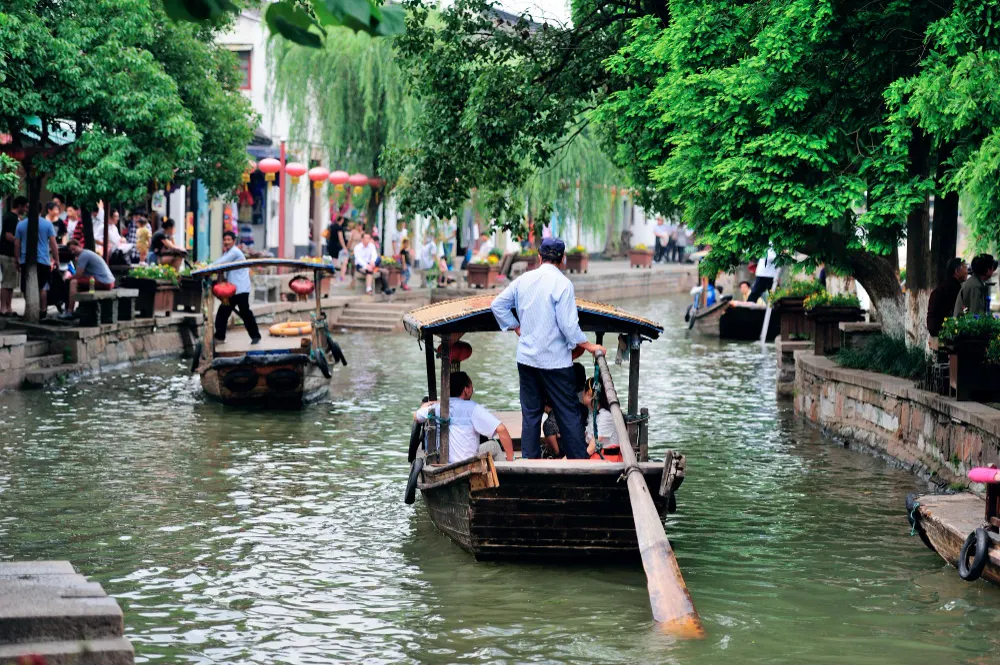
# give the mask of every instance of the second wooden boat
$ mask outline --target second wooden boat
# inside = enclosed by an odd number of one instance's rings
[[[721,339],[750,341],[759,340],[765,319],[767,306],[758,304],[733,301],[731,296],[725,296],[716,304],[706,308],[692,311],[692,328],[700,334],[717,337]],[[772,312],[765,341],[773,341],[780,332],[780,318]]]
[[[927,546],[938,553],[945,561],[959,569],[963,547],[968,542],[964,567],[966,578],[972,580],[981,577],[995,584],[1000,584],[1000,542],[998,510],[1000,506],[1000,492],[995,485],[988,485],[986,500],[968,492],[952,494],[931,494],[909,497],[907,501],[907,515],[915,532]],[[977,563],[976,549],[985,543],[984,554]]]

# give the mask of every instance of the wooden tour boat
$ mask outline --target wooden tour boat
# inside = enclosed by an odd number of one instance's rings
[[[993,482],[986,485],[986,500],[968,492],[945,494],[912,495],[907,498],[907,515],[913,530],[929,548],[935,551],[947,562],[958,569],[960,576],[967,581],[973,581],[981,577],[995,584],[1000,584],[1000,484]]]
[[[327,394],[333,367],[339,362],[346,363],[340,348],[328,330],[321,308],[321,295],[317,288],[324,272],[333,272],[334,266],[303,261],[276,259],[256,259],[205,268],[192,272],[192,277],[202,279],[203,289],[202,308],[205,319],[204,337],[196,349],[192,370],[200,375],[202,386],[206,394],[227,404],[248,405],[283,408],[299,406],[322,398]],[[225,342],[217,342],[214,337],[215,296],[213,292],[214,276],[239,268],[285,267],[313,271],[314,278],[310,285],[302,277],[297,278],[303,293],[315,293],[316,306],[307,325],[283,335],[272,334],[266,327],[261,329],[262,340],[253,346],[244,329],[228,331]]]
[[[728,295],[721,298],[719,302],[707,308],[691,310],[691,327],[700,334],[717,337],[728,340],[739,340],[750,341],[759,340],[764,324],[768,306],[759,304],[733,301],[732,296]],[[780,332],[780,318],[772,312],[767,329],[766,341],[773,341]]]
[[[663,515],[676,509],[675,493],[684,479],[685,456],[668,450],[662,463],[648,461],[648,411],[638,407],[640,343],[656,339],[664,330],[658,324],[608,305],[576,299],[582,330],[595,333],[600,345],[608,333],[618,333],[621,346],[629,350],[629,387],[627,415],[623,416],[605,358],[599,354],[600,376],[615,418],[619,440],[632,443],[622,446],[622,461],[521,459],[521,411],[494,411],[514,439],[515,461],[496,461],[488,454],[448,464],[448,399],[442,399],[439,424],[414,425],[409,452],[411,470],[405,501],[412,503],[419,488],[434,526],[478,560],[514,558],[563,561],[599,557],[604,561],[642,558],[648,581],[654,618],[676,634],[699,637],[702,628],[663,530]],[[451,373],[460,369],[449,350],[466,333],[500,331],[490,308],[494,295],[483,295],[443,302],[412,310],[403,317],[405,329],[425,345],[428,399],[449,395]],[[442,376],[435,376],[438,358]],[[435,351],[435,336],[441,344]]]

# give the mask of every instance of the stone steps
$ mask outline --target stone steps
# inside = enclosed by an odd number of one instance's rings
[[[366,322],[358,323],[346,323],[342,321],[335,326],[339,329],[349,332],[370,332],[389,333],[394,332],[398,329],[395,325],[386,323],[382,324],[378,323],[370,323]]]
[[[68,378],[83,371],[84,367],[78,364],[63,364],[52,367],[46,367],[25,372],[23,387],[28,388],[42,388]]]
[[[64,356],[61,354],[48,354],[46,355],[39,355],[26,357],[25,367],[26,371],[30,371],[39,369],[55,367],[64,363]]]
[[[49,342],[42,340],[29,340],[24,347],[24,355],[26,359],[41,356],[47,354],[49,350]]]
[[[37,561],[33,562],[0,562],[0,663],[18,662],[25,656],[41,656],[48,665],[130,665],[135,662],[133,648],[124,635],[123,613],[114,598],[109,598],[99,583],[89,582],[66,561]]]
[[[419,305],[413,302],[391,302],[387,303],[371,302],[349,303],[344,309],[334,327],[342,330],[362,332],[392,332],[402,330],[402,316],[406,312]]]

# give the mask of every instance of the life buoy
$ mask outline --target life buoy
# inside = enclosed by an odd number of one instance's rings
[[[417,483],[424,463],[424,458],[421,457],[414,460],[411,466],[408,480],[404,496],[404,502],[408,505],[415,503],[415,495]]]
[[[270,326],[269,331],[270,335],[282,337],[285,336],[299,336],[311,334],[312,330],[311,322],[306,321],[287,321]]]
[[[966,538],[960,551],[958,559],[958,569],[960,577],[964,580],[970,582],[979,578],[984,571],[988,555],[990,540],[984,528],[978,528]],[[971,553],[973,555],[971,566],[968,561]]]

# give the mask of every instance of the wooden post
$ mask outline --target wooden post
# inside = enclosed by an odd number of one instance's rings
[[[691,638],[704,638],[704,630],[663,527],[660,516],[656,509],[632,447],[624,444],[620,449],[622,455],[639,548],[647,578],[647,583],[653,617],[667,633],[680,637]],[[600,369],[602,383],[615,423],[619,441],[629,441],[628,432],[605,356],[600,352],[595,356]]]
[[[451,371],[450,354],[450,340],[448,335],[443,335],[441,345],[441,374],[440,425],[440,463],[449,464],[449,425],[448,420],[450,416],[450,375]]]
[[[434,353],[433,334],[427,331],[424,335],[424,340],[428,388],[428,396],[429,400],[433,401],[437,400],[436,369],[436,361]]]
[[[628,342],[631,348],[630,353],[628,405],[628,415],[635,416],[639,413],[638,400],[640,357],[641,340],[638,334],[629,334]]]
[[[599,345],[603,345],[604,337],[604,333],[605,332],[601,331],[596,333],[596,343]]]
[[[203,315],[205,319],[205,333],[203,349],[204,356],[209,364],[214,356],[214,295],[211,288],[209,279],[202,277],[203,299]]]
[[[649,413],[647,408],[641,408],[640,413],[641,419],[638,425],[638,436],[639,458],[640,462],[648,462],[648,421]]]

